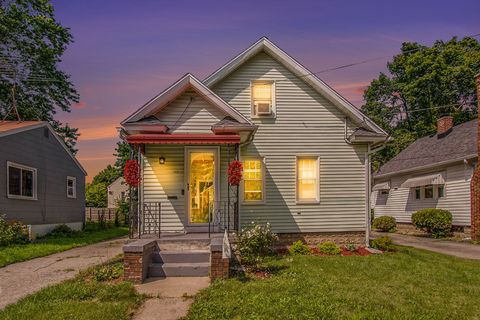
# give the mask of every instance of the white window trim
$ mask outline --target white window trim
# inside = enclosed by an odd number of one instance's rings
[[[7,198],[13,199],[28,200],[36,201],[37,199],[37,169],[35,168],[9,161],[7,161],[7,169],[6,167],[7,172],[6,176],[7,176],[6,182],[7,186]],[[9,167],[14,167],[23,170],[28,170],[33,172],[33,196],[31,197],[19,195],[10,194],[9,185]]]
[[[298,154],[295,158],[295,191],[296,189],[295,196],[296,204],[319,204],[320,202],[320,155],[316,154]],[[317,178],[316,176],[317,184],[317,190],[316,199],[304,199],[306,200],[299,199],[299,188],[298,169],[299,171],[298,164],[298,160],[300,159],[304,159],[306,158],[310,158],[311,159],[316,158],[317,172]]]
[[[442,200],[447,198],[447,189],[446,184],[443,184],[444,188],[444,195],[443,197],[439,197],[439,195],[438,190],[440,185],[432,185],[433,189],[433,197],[431,198],[426,198],[425,195],[425,187],[427,186],[412,187],[412,196],[413,200],[418,202],[423,201],[439,200],[442,199]],[[420,188],[420,197],[418,200],[416,197],[416,191],[414,191],[418,188]]]
[[[266,171],[266,164],[265,157],[257,156],[247,156],[245,157],[241,157],[241,161],[243,166],[244,161],[251,160],[260,160],[261,164],[262,164],[261,168],[262,180],[262,200],[245,200],[244,188],[244,177],[242,180],[240,191],[241,193],[242,205],[250,205],[265,204],[266,202],[266,189],[265,191],[266,181],[265,173]]]
[[[272,119],[276,118],[276,84],[274,80],[268,79],[260,79],[256,80],[251,80],[250,83],[250,100],[251,110],[250,115],[251,119]],[[253,86],[256,84],[271,84],[272,88],[272,107],[271,105],[272,110],[272,114],[267,116],[260,116],[255,114],[254,100],[253,93]]]
[[[66,186],[66,190],[67,198],[71,198],[75,199],[77,197],[76,192],[76,188],[77,184],[76,177],[68,176],[67,177],[66,182],[67,182]],[[73,195],[69,195],[68,190],[68,182],[69,180],[73,180]]]

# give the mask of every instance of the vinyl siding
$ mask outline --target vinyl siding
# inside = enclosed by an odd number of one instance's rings
[[[245,204],[241,205],[240,218],[243,226],[251,221],[270,222],[276,232],[360,231],[365,229],[365,173],[364,162],[365,146],[350,146],[344,140],[344,114],[305,83],[265,53],[259,53],[212,89],[221,97],[250,119],[251,101],[250,84],[252,80],[279,80],[275,83],[276,93],[276,119],[252,119],[259,128],[252,143],[241,149],[241,157],[264,157],[266,165],[266,200],[264,204]],[[296,204],[296,156],[309,153],[320,156],[320,204]]]
[[[426,208],[439,208],[449,210],[453,216],[453,224],[460,226],[470,226],[470,180],[473,173],[472,168],[461,163],[444,168],[438,168],[437,170],[428,172],[424,171],[413,174],[395,176],[391,178],[391,189],[388,195],[383,195],[378,191],[373,192],[372,201],[372,207],[375,211],[375,216],[381,216],[385,215],[395,217],[398,222],[407,223],[411,223],[411,214],[419,210]],[[409,188],[401,188],[400,185],[411,176],[439,172],[441,171],[445,172],[445,197],[438,199],[424,199],[418,200],[414,199],[414,191]]]
[[[202,97],[192,90],[188,90],[173,101],[156,115],[161,122],[169,127],[171,133],[212,133],[211,126],[224,118],[225,116],[223,112],[206,101]],[[190,103],[191,97],[193,99]]]

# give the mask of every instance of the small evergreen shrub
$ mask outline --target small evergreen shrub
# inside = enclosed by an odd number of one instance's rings
[[[373,227],[383,232],[394,232],[396,229],[396,220],[394,217],[386,216],[382,216],[375,218],[373,221]]]
[[[330,255],[337,255],[341,253],[341,248],[331,241],[326,241],[319,244],[318,243],[317,247],[321,253],[327,254]]]
[[[274,251],[274,246],[278,238],[276,234],[272,232],[270,224],[262,225],[252,222],[249,228],[242,229],[238,239],[237,246],[239,252],[241,256],[242,263],[249,265],[259,265],[265,256],[271,255]]]
[[[371,247],[372,247],[379,250],[385,251],[389,251],[393,249],[393,242],[391,238],[387,236],[383,236],[385,237],[381,237],[371,240],[370,243]]]
[[[58,225],[44,236],[46,238],[62,238],[75,236],[79,234],[79,231],[76,231],[72,229],[68,226],[64,224],[60,224],[62,225]]]
[[[298,240],[291,245],[288,250],[290,254],[295,255],[306,255],[310,253],[311,252],[309,246],[305,244],[300,240]]]
[[[450,234],[452,226],[452,215],[449,211],[441,209],[429,208],[431,209],[423,209],[416,212],[412,214],[412,223],[419,229],[425,231],[435,238],[440,238],[448,236]]]
[[[28,230],[26,226],[22,222],[18,221],[6,221],[4,215],[0,215],[0,247],[12,245],[17,244],[24,244],[29,242]]]

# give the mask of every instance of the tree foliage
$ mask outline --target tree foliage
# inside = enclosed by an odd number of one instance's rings
[[[90,183],[86,185],[86,206],[89,207],[106,207],[107,205],[107,184],[103,182],[99,182],[101,183]]]
[[[107,165],[107,167],[101,171],[93,178],[92,183],[93,184],[105,183],[107,186],[114,182],[114,181],[122,175],[122,172],[110,165]]]
[[[113,154],[116,158],[115,167],[119,172],[123,172],[125,167],[125,164],[128,159],[130,159],[130,148],[128,143],[124,141],[119,141],[118,143],[117,141],[117,146],[115,149],[115,153]]]
[[[17,117],[9,112],[13,104],[12,88],[15,88],[15,99],[20,118],[24,120],[40,120],[50,122],[60,136],[65,139],[67,146],[76,154],[75,144],[79,134],[77,130],[54,120],[54,116],[58,110],[69,112],[71,104],[79,101],[79,96],[67,74],[58,68],[61,58],[67,47],[73,40],[70,30],[55,20],[53,7],[48,0],[0,0],[0,115],[2,119],[8,114],[7,119],[13,120]]]
[[[436,41],[433,46],[429,47],[416,43],[403,43],[399,54],[395,56],[387,65],[390,74],[381,73],[378,78],[372,81],[364,94],[365,104],[362,108],[363,112],[395,138],[386,148],[375,155],[373,162],[375,169],[392,158],[407,146],[418,138],[434,133],[436,129],[436,120],[443,115],[453,115],[455,125],[473,119],[476,115],[475,75],[480,71],[480,44],[474,38],[465,38],[459,41],[455,37],[448,41]]]

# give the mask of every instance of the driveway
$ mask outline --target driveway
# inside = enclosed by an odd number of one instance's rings
[[[413,236],[391,233],[372,232],[372,238],[380,237],[387,235],[392,238],[393,242],[396,244],[418,248],[440,253],[463,258],[480,260],[480,245],[473,245],[473,244],[457,242],[446,240],[433,239],[424,237]]]
[[[73,249],[43,257],[9,265],[0,269],[0,309],[2,309],[7,305],[15,302],[24,297],[50,285],[56,284],[68,279],[74,278],[78,272],[87,268],[107,261],[122,253],[122,247],[128,240],[126,237],[120,239],[112,240]]]

